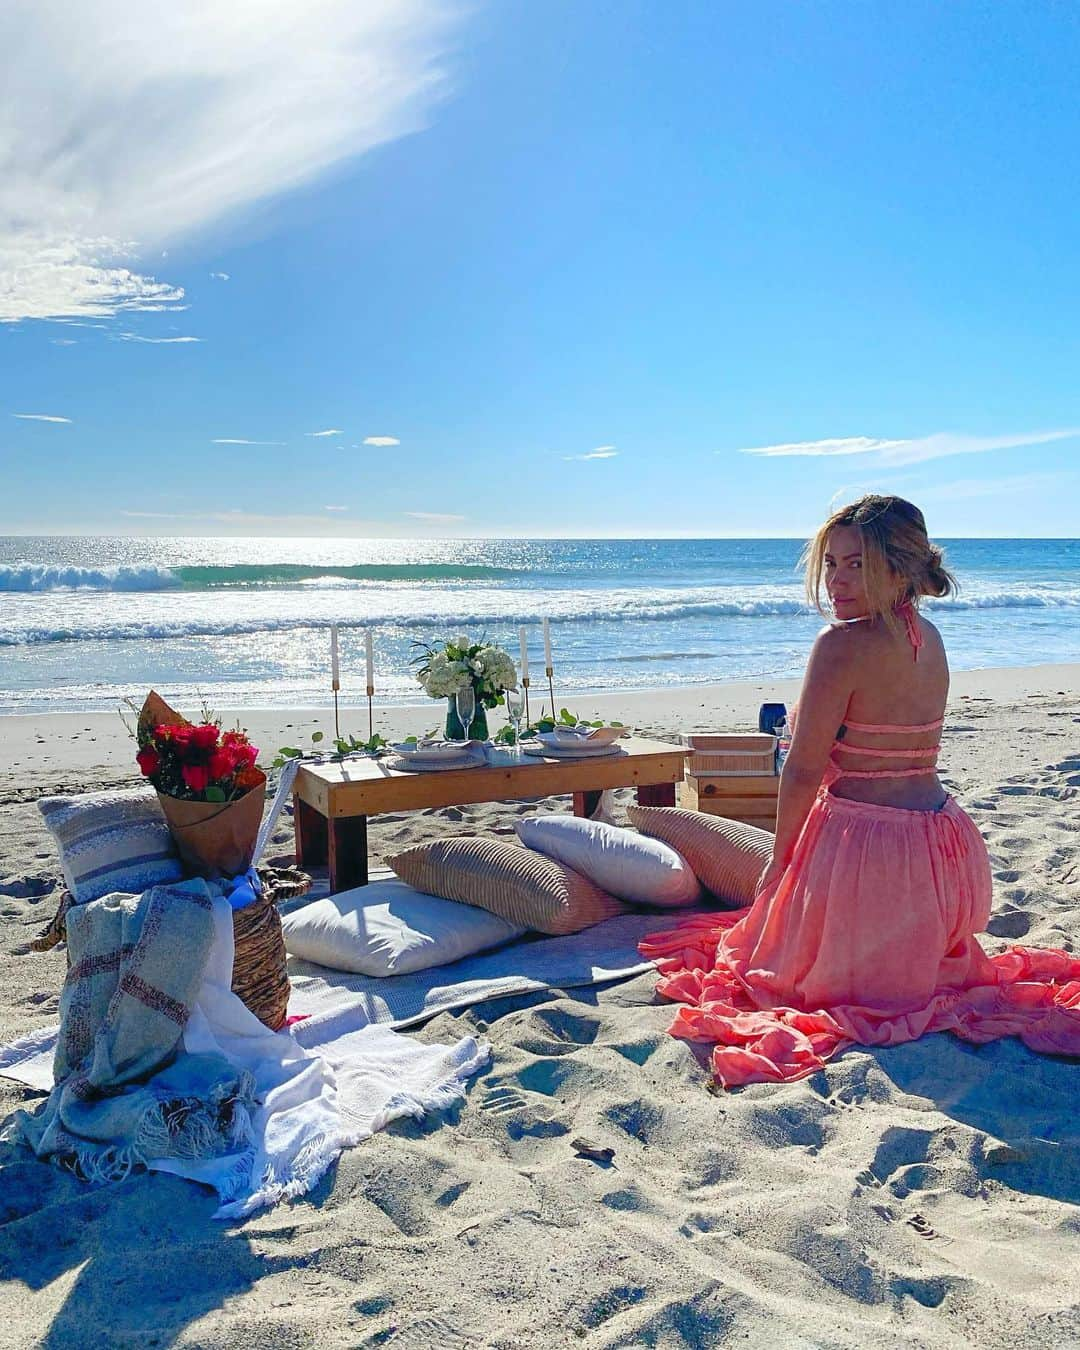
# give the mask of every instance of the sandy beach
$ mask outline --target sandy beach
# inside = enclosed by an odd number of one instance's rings
[[[491,1041],[495,1059],[457,1112],[393,1128],[345,1154],[309,1198],[264,1211],[240,1226],[213,1224],[210,1192],[159,1173],[96,1191],[8,1144],[0,1145],[0,1346],[425,1347],[761,1347],[1080,1346],[1080,1064],[1038,1057],[1013,1040],[977,1047],[942,1034],[887,1051],[851,1050],[808,1081],[714,1093],[700,1052],[666,1035],[672,1008],[656,1000],[651,973],[621,984],[505,1000],[438,1017],[412,1035],[441,1042],[476,1033]],[[996,881],[988,949],[1015,941],[1074,949],[1080,940],[1080,665],[965,671],[954,677],[943,742],[943,777],[987,838]],[[29,953],[28,943],[53,913],[60,887],[56,856],[34,803],[39,796],[136,781],[130,740],[115,713],[3,717],[0,727],[0,933],[6,973],[0,989],[0,1041],[55,1021],[65,956]],[[647,735],[670,739],[687,730],[753,730],[762,699],[795,700],[794,683],[713,685],[572,701],[579,714],[617,717]],[[372,822],[374,859],[440,833],[508,833],[520,810],[569,810],[568,801],[463,807]],[[243,713],[263,756],[333,726],[325,709]],[[376,712],[376,728],[391,737],[431,728],[440,712],[429,704]],[[580,1135],[616,1149],[610,1166],[577,1157],[569,1142]],[[30,1095],[0,1079],[4,1116]],[[291,827],[285,822],[271,845],[274,859],[291,855]],[[347,708],[341,726],[366,735],[366,709]]]

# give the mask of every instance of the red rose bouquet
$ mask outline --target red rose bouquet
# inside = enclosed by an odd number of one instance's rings
[[[136,733],[139,748],[136,759],[143,774],[154,787],[181,857],[195,875],[232,877],[250,867],[264,806],[266,775],[255,766],[258,752],[243,731],[223,731],[219,722],[208,720],[196,725],[173,710],[152,690],[140,711]]]

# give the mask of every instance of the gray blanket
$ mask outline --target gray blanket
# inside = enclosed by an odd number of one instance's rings
[[[12,1131],[24,1138],[40,1157],[49,1157],[91,1181],[121,1180],[135,1164],[162,1158],[210,1159],[241,1147],[249,1135],[254,1080],[217,1055],[177,1055],[213,939],[211,895],[205,881],[195,880],[150,889],[141,896],[114,894],[70,910],[66,918],[70,965],[60,1001],[61,1024],[54,1062],[54,1086],[47,1100],[32,1114],[21,1110],[12,1119]]]

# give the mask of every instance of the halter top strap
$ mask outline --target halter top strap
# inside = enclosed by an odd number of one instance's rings
[[[896,607],[896,612],[902,619],[905,627],[905,631],[913,650],[913,660],[917,661],[919,652],[923,645],[923,637],[918,624],[914,606],[908,601]]]

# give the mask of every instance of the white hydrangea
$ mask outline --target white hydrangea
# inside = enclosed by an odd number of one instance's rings
[[[465,662],[449,660],[444,652],[434,652],[427,669],[418,674],[418,679],[427,694],[434,698],[452,697],[468,682],[469,677]]]
[[[453,645],[460,651],[466,652],[472,644],[471,640],[467,634],[459,634],[454,640]]]
[[[482,676],[497,692],[517,686],[517,673],[513,662],[507,651],[492,645],[487,645],[479,652],[477,660],[481,668]]]

